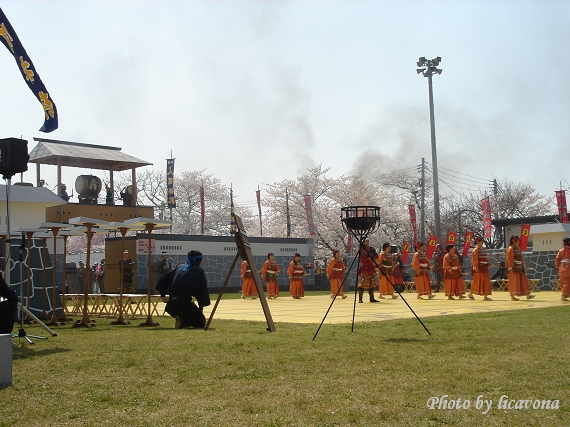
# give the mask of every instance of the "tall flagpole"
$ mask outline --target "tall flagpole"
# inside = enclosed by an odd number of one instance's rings
[[[235,211],[233,199],[233,184],[231,184],[230,189],[231,210],[230,225],[230,235],[234,235],[236,232],[236,226]]]
[[[200,194],[201,214],[201,234],[204,235],[204,231],[205,211],[205,197],[203,185],[201,185],[200,188]]]
[[[291,228],[290,217],[289,204],[288,191],[286,187],[286,216],[287,232],[287,236],[288,238],[291,237]]]
[[[260,197],[260,191],[259,186],[258,184],[258,189],[256,192],[256,196],[258,208],[259,215],[260,235],[262,237],[263,237],[262,218],[261,204]]]

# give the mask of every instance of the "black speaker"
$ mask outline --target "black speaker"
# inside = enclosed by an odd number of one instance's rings
[[[29,157],[27,149],[27,141],[25,140],[14,138],[7,138],[3,139],[0,139],[0,172],[5,178],[9,178],[18,173],[24,172],[28,170],[28,165]]]

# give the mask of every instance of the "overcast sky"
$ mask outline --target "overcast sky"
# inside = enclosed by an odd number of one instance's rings
[[[254,199],[257,186],[295,178],[317,164],[332,168],[329,175],[358,174],[368,178],[388,171],[406,169],[431,159],[427,79],[416,73],[417,58],[442,56],[442,74],[433,78],[438,161],[442,170],[461,172],[475,178],[475,186],[497,178],[531,183],[540,193],[551,196],[567,176],[570,141],[570,1],[170,1],[1,0],[0,5],[21,40],[59,111],[59,129],[46,135],[38,131],[43,123],[43,108],[26,86],[9,51],[0,45],[0,137],[24,137],[32,151],[35,137],[122,147],[122,151],[153,163],[152,168],[164,169],[171,152],[176,161],[176,172],[204,169],[232,188],[242,203]],[[466,185],[447,174],[439,190],[445,194]],[[63,179],[70,189],[81,170],[64,167]],[[56,183],[56,167],[44,166],[41,173],[52,188]],[[23,179],[35,183],[34,164]],[[93,172],[103,178],[103,171]]]

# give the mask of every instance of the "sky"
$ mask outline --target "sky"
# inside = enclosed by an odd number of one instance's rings
[[[176,158],[176,173],[203,169],[232,188],[240,202],[254,201],[256,189],[304,174],[308,168],[322,164],[331,177],[355,174],[367,179],[392,171],[407,170],[432,159],[427,78],[416,72],[418,57],[441,58],[442,73],[433,77],[434,109],[441,194],[450,194],[488,187],[493,179],[530,183],[541,194],[553,196],[555,190],[569,188],[566,172],[570,139],[570,1],[322,1],[112,0],[76,0],[58,1],[0,0],[0,5],[20,38],[59,111],[59,129],[47,134],[37,131],[43,123],[43,109],[23,80],[12,55],[0,45],[0,138],[23,137],[32,151],[35,137],[120,147],[123,152],[153,163],[149,168],[166,170],[166,158]],[[63,168],[63,182],[71,188],[82,169]],[[52,188],[57,182],[55,166],[42,166],[42,176]],[[32,164],[23,181],[36,182],[36,167]],[[104,178],[103,171],[86,171]]]

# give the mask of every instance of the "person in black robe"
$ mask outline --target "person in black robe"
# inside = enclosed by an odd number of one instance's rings
[[[133,284],[134,266],[134,262],[129,256],[128,250],[125,250],[122,258],[118,261],[119,268],[123,267],[123,293],[131,294],[136,292]]]
[[[504,261],[500,261],[498,266],[498,270],[495,273],[490,279],[492,282],[495,289],[499,289],[499,285],[496,280],[498,279],[501,280],[506,280],[507,278],[507,269],[506,265]]]
[[[15,291],[13,291],[0,275],[0,297],[4,298],[4,301],[0,302],[0,334],[11,334],[12,332],[17,311],[18,297]]]
[[[158,264],[158,268],[159,276],[162,277],[168,273],[172,270],[170,260],[168,259],[168,255],[166,251],[162,251],[162,257]]]
[[[192,250],[188,254],[187,265],[181,265],[169,272],[159,279],[156,288],[160,293],[162,299],[166,304],[165,311],[176,319],[175,328],[179,329],[185,327],[204,328],[206,323],[205,317],[203,313],[203,307],[210,305],[210,300],[205,272],[202,268],[202,252]],[[197,300],[198,306],[193,302],[193,298]],[[168,292],[169,298],[165,299]]]

